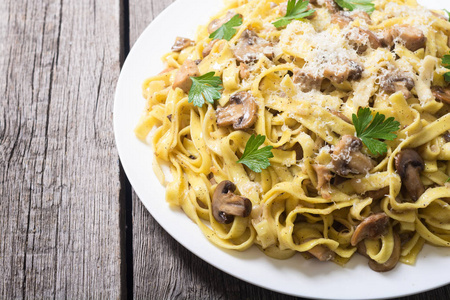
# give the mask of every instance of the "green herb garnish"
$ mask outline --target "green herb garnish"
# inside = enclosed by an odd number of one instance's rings
[[[220,91],[223,89],[221,80],[219,76],[214,76],[216,72],[210,72],[198,77],[189,77],[192,81],[192,85],[190,91],[189,90],[188,102],[191,103],[193,102],[195,106],[202,107],[205,102],[205,100],[213,105],[215,100],[221,99],[221,95]]]
[[[393,140],[398,136],[392,132],[400,130],[400,123],[398,122],[392,117],[385,120],[385,115],[376,113],[375,117],[372,116],[370,108],[363,108],[358,111],[357,115],[353,114],[352,119],[356,130],[356,134],[362,141],[370,151],[371,153],[381,155],[387,152],[387,145],[383,142],[376,139]]]
[[[450,22],[450,12],[448,10],[444,9],[444,10],[447,14]]]
[[[366,12],[370,14],[375,10],[375,6],[372,2],[374,1],[372,0],[334,0],[341,8],[345,8],[351,11],[356,10],[361,10]]]
[[[307,5],[308,7],[309,1],[307,0],[289,0],[287,6],[286,15],[283,17],[272,23],[275,27],[280,28],[286,26],[292,22],[294,20],[298,20],[302,19],[311,15],[316,11],[314,10],[308,10]]]
[[[445,68],[450,69],[450,55],[446,54],[448,55],[444,55],[442,59],[442,64]],[[444,74],[444,78],[446,82],[450,82],[450,72],[448,72]]]
[[[446,180],[445,184],[446,183],[450,182],[450,177]]]
[[[243,22],[242,16],[238,14],[234,15],[229,21],[224,24],[219,28],[217,30],[210,34],[209,38],[214,39],[224,39],[228,41],[235,35],[237,31],[235,28],[241,26]]]
[[[274,146],[266,146],[260,149],[258,149],[264,142],[266,138],[264,135],[260,135],[256,136],[252,135],[247,142],[244,152],[240,160],[237,161],[237,163],[241,163],[246,165],[248,167],[253,171],[259,173],[264,169],[270,166],[269,158],[275,157],[271,151]]]

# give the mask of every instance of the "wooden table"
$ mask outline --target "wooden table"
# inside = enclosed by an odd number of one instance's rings
[[[112,122],[112,111],[115,87],[121,66],[130,48],[143,30],[172,0],[1,0],[0,8],[0,142],[0,299],[89,298],[115,299],[119,298],[160,299],[295,299],[257,287],[234,278],[212,267],[186,250],[169,236],[154,220],[137,198],[121,168],[115,146]],[[439,289],[403,299],[450,299],[450,285]]]

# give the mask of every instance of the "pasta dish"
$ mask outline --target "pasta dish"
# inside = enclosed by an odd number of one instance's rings
[[[305,257],[345,265],[356,253],[365,256],[371,269],[380,272],[392,270],[398,263],[413,264],[425,243],[440,247],[450,247],[450,25],[448,12],[429,10],[410,0],[226,0],[224,9],[197,30],[196,38],[177,37],[172,49],[163,58],[166,68],[143,83],[143,95],[146,100],[146,108],[135,130],[137,138],[152,145],[154,152],[154,171],[166,190],[166,200],[171,205],[178,206],[201,230],[209,241],[222,248],[243,251],[255,245],[272,258],[287,259],[298,253]]]

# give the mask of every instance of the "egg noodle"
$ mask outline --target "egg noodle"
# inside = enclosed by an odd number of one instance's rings
[[[392,269],[398,261],[412,265],[425,243],[450,248],[450,134],[450,104],[445,75],[449,71],[441,61],[449,51],[450,24],[442,11],[431,11],[417,4],[415,0],[375,0],[375,9],[370,15],[357,10],[350,12],[339,7],[331,0],[313,0],[308,9],[315,9],[315,14],[277,29],[272,23],[286,15],[286,2],[274,0],[227,0],[223,10],[211,19],[209,26],[199,26],[195,40],[165,55],[163,60],[167,68],[161,73],[146,80],[143,85],[143,94],[147,102],[145,112],[135,130],[137,137],[152,143],[155,155],[154,171],[166,188],[166,199],[169,204],[181,207],[188,217],[197,224],[209,241],[223,248],[243,251],[256,244],[269,257],[287,259],[298,252],[306,257],[332,261],[343,266],[357,251],[368,258],[372,269],[383,272]],[[373,117],[377,113],[400,123],[395,140],[380,140],[387,145],[387,152],[376,156],[356,138],[354,119],[360,108],[369,108]],[[173,86],[184,65],[193,62],[199,76],[213,71],[222,81],[221,97],[213,104],[207,102],[201,107],[189,102],[189,90]],[[251,214],[235,217],[227,224],[214,217],[213,206],[215,188],[224,181],[230,181],[236,188],[223,192],[251,200]],[[264,146],[273,146],[270,166],[257,173],[237,160],[242,157],[246,144],[252,135],[265,135]],[[219,125],[218,112],[231,105],[242,106],[242,99],[232,103],[233,96],[242,92],[254,100],[254,119],[245,129],[231,124]],[[241,15],[242,22],[231,39],[212,40],[209,35],[234,15]],[[407,158],[403,163],[401,154],[409,149],[415,158]],[[163,165],[169,166],[172,179],[167,181]],[[373,225],[369,222],[375,215],[384,220]],[[352,154],[358,154],[362,161],[357,161]],[[362,166],[369,161],[371,165],[368,169]],[[236,123],[249,116],[241,116]],[[231,117],[240,111],[231,111]],[[187,76],[187,84],[193,84]]]

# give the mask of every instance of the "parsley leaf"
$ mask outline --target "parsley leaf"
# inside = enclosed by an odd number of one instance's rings
[[[189,90],[188,102],[191,103],[193,102],[195,106],[202,107],[205,102],[205,100],[210,103],[214,105],[214,100],[220,99],[221,95],[220,90],[222,90],[222,82],[220,77],[214,76],[216,72],[210,72],[198,77],[189,77],[192,81],[192,85],[190,91]]]
[[[283,17],[272,23],[275,27],[280,28],[286,26],[292,22],[294,20],[299,20],[303,18],[307,17],[311,15],[316,11],[314,10],[307,10],[307,5],[308,7],[309,1],[307,0],[289,0],[287,6],[286,15]]]
[[[241,163],[246,165],[248,167],[254,172],[261,173],[263,169],[265,169],[270,166],[269,158],[274,157],[273,153],[271,152],[272,146],[266,146],[260,149],[258,149],[264,142],[266,138],[264,135],[260,135],[256,136],[252,135],[247,142],[244,152],[240,160],[237,161],[237,163]]]
[[[375,10],[375,6],[372,2],[374,1],[372,0],[335,0],[335,1],[341,8],[345,8],[351,11],[356,10],[361,10],[366,12],[370,14]]]
[[[387,152],[387,145],[383,142],[375,139],[393,140],[398,136],[392,132],[398,131],[400,128],[400,123],[398,122],[392,117],[385,120],[385,116],[382,114],[376,113],[375,117],[372,116],[370,108],[363,108],[358,111],[357,115],[353,114],[352,117],[353,123],[355,127],[357,137],[360,138],[370,151],[371,153],[381,155]]]
[[[209,38],[214,39],[224,39],[228,41],[235,35],[237,31],[235,28],[241,26],[243,22],[242,16],[238,14],[234,15],[229,21],[224,24],[219,28],[217,30],[210,34]]]
[[[447,54],[443,56],[442,61],[442,65],[448,69],[450,69],[450,55],[448,54]],[[448,72],[444,74],[444,78],[446,82],[450,82],[450,72]]]
[[[450,177],[446,180],[445,184],[446,183],[450,182]]]

